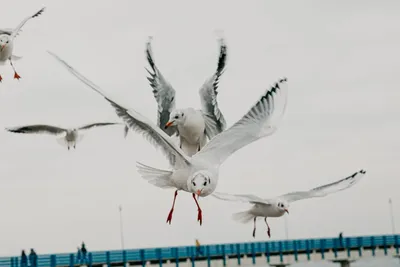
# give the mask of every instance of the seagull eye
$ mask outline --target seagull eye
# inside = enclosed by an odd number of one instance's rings
[[[207,182],[205,182],[204,181],[203,186],[206,186],[207,184]]]
[[[193,186],[196,186],[196,183],[194,182],[192,182]]]
[[[174,118],[177,119],[179,118],[177,114]]]

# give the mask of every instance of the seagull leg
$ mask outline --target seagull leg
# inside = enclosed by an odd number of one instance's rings
[[[202,211],[200,207],[196,198],[196,196],[193,192],[192,196],[195,201],[196,204],[198,209],[198,216],[197,220],[199,221],[200,225],[202,225]]]
[[[14,71],[14,79],[18,79],[19,80],[21,78],[18,73],[17,73],[15,68],[12,62],[11,57],[9,60],[12,67]]]
[[[255,238],[256,228],[256,218],[258,217],[254,217],[254,223],[253,234],[253,238]]]
[[[177,195],[178,195],[178,190],[176,190],[174,196],[173,204],[172,207],[170,211],[166,222],[170,224],[171,224],[172,217],[174,209],[174,207]]]
[[[270,232],[270,228],[267,221],[267,217],[266,216],[264,220],[268,228],[267,233],[269,237],[271,237]]]
[[[3,79],[1,75],[0,76],[0,81],[1,83]]]

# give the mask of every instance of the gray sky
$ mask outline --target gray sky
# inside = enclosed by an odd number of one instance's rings
[[[16,40],[14,54],[25,57],[14,64],[22,78],[20,82],[12,80],[13,73],[9,64],[0,68],[4,80],[0,87],[0,127],[45,123],[68,127],[99,121],[119,121],[111,106],[70,74],[45,51],[50,49],[118,100],[156,121],[156,103],[146,76],[145,43],[149,35],[153,35],[153,52],[158,67],[176,90],[178,107],[200,107],[198,89],[216,68],[218,52],[215,30],[223,30],[228,47],[227,69],[220,81],[218,100],[229,126],[241,117],[269,86],[283,76],[288,77],[289,99],[287,112],[278,131],[274,135],[247,146],[233,155],[222,165],[218,191],[233,193],[252,193],[266,198],[297,190],[304,190],[342,178],[362,168],[368,173],[357,186],[322,199],[312,199],[293,203],[288,217],[290,238],[336,236],[341,230],[346,235],[386,234],[391,232],[388,197],[392,197],[400,230],[400,203],[398,167],[400,146],[399,108],[400,32],[399,2],[394,0],[370,4],[364,1],[301,1],[195,1],[74,1],[8,1],[0,20],[1,28],[15,27],[24,18],[46,5],[47,9],[43,15],[28,22]],[[0,212],[2,216],[0,228],[0,254],[5,255],[20,253],[20,249],[34,247],[40,253],[73,251],[84,240],[90,250],[120,249],[118,204],[123,204],[125,248],[179,245],[193,245],[195,237],[204,243],[237,242],[252,241],[252,224],[244,225],[231,220],[231,214],[251,207],[245,204],[225,202],[209,197],[200,200],[203,211],[203,227],[196,222],[197,209],[189,193],[180,192],[171,226],[165,223],[173,198],[173,191],[156,188],[139,177],[135,165],[136,160],[157,167],[168,167],[165,158],[140,136],[132,132],[123,140],[123,126],[113,126],[89,131],[75,151],[67,151],[50,136],[21,135],[0,131],[1,146],[0,153]],[[272,231],[272,240],[285,238],[284,217],[269,220]],[[266,229],[260,220],[256,240],[267,240]]]

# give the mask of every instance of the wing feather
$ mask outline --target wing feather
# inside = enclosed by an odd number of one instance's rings
[[[94,127],[104,126],[115,125],[121,125],[121,123],[113,122],[106,122],[102,123],[93,123],[82,126],[77,129],[82,130],[87,130]]]
[[[203,114],[205,122],[206,128],[206,134],[209,139],[211,139],[216,135],[220,133],[226,129],[226,122],[224,117],[218,106],[217,98],[219,81],[220,77],[223,73],[225,69],[226,64],[227,52],[227,48],[223,38],[220,41],[220,53],[217,67],[216,71],[213,76],[206,81],[200,89],[199,91]]]
[[[134,131],[138,132],[153,145],[161,149],[164,154],[170,162],[171,166],[177,162],[190,165],[190,158],[184,154],[184,152],[177,146],[174,143],[170,136],[169,136],[145,117],[132,109],[129,110],[108,97],[99,87],[78,72],[67,63],[52,52],[47,51],[73,75],[93,90],[105,98],[114,108],[117,115]]]
[[[259,204],[270,205],[270,203],[268,201],[261,198],[257,196],[250,194],[231,194],[216,192],[215,192],[211,195],[218,199],[228,201],[233,201],[249,203],[254,204]]]
[[[243,147],[263,137],[273,134],[276,130],[277,125],[284,113],[286,108],[287,96],[287,79],[283,78],[273,85],[248,112],[248,113],[228,129],[217,135],[206,144],[204,148],[193,156],[193,159],[200,159],[211,163],[215,165],[220,165],[233,153]],[[279,112],[275,111],[275,105],[277,100],[282,100],[282,108]],[[282,99],[278,99],[280,95]]]
[[[31,19],[39,16],[44,12],[45,8],[46,7],[43,7],[37,12],[33,15],[25,18],[13,31],[11,35],[11,40],[12,40],[17,36],[21,29],[25,24],[25,23]]]
[[[23,133],[28,134],[41,133],[45,133],[53,135],[57,135],[66,132],[66,129],[65,129],[58,127],[47,125],[29,125],[27,126],[23,126],[10,128],[6,128],[6,130],[15,133]]]
[[[283,199],[290,203],[296,201],[309,198],[319,197],[323,197],[329,194],[335,193],[342,190],[349,188],[354,185],[366,174],[366,170],[360,170],[347,177],[331,183],[317,187],[308,191],[304,191],[294,192],[283,195],[277,198]]]
[[[158,117],[157,123],[160,128],[170,136],[171,136],[177,133],[177,126],[171,126],[165,129],[165,125],[169,120],[171,111],[175,109],[175,90],[163,76],[155,64],[153,57],[151,45],[151,38],[150,38],[146,45],[146,50],[147,60],[152,70],[153,71],[146,69],[150,76],[151,77],[147,77],[153,90],[154,97],[157,102],[158,108],[157,119]]]

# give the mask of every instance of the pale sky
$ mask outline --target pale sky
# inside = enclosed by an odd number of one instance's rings
[[[223,30],[228,48],[227,68],[220,80],[218,102],[229,126],[239,119],[271,84],[284,76],[288,78],[289,96],[287,111],[277,132],[238,151],[221,166],[218,191],[229,193],[250,193],[267,198],[298,190],[305,190],[340,179],[364,167],[368,174],[355,187],[324,198],[300,201],[292,204],[288,216],[289,238],[332,237],[343,231],[344,235],[391,234],[388,198],[392,196],[397,229],[400,229],[399,159],[400,71],[400,2],[395,0],[379,2],[353,1],[241,1],[237,0],[169,1],[90,0],[86,1],[15,0],[3,2],[0,28],[12,28],[46,4],[47,9],[40,17],[30,20],[16,40],[14,54],[24,58],[14,64],[22,78],[19,82],[13,79],[12,68],[7,64],[0,68],[4,81],[0,86],[0,127],[9,127],[41,123],[72,127],[94,122],[120,121],[109,104],[66,71],[46,50],[54,52],[116,99],[121,99],[142,114],[156,122],[156,103],[146,76],[145,44],[149,35],[155,36],[152,43],[155,61],[163,74],[176,90],[177,107],[201,107],[197,89],[215,72],[219,50],[215,30]],[[152,166],[166,168],[168,163],[161,154],[139,135],[133,132],[124,140],[122,125],[89,131],[74,151],[69,151],[58,144],[53,136],[15,134],[0,130],[1,147],[0,152],[0,255],[18,255],[21,249],[35,248],[38,253],[73,252],[83,240],[90,251],[121,249],[118,205],[123,206],[125,248],[185,245],[193,245],[196,238],[205,243],[243,242],[252,241],[252,224],[240,224],[231,219],[231,214],[252,207],[246,204],[220,201],[211,197],[200,199],[203,212],[203,227],[196,222],[197,209],[189,193],[179,193],[171,226],[165,223],[173,198],[173,190],[163,190],[147,183],[137,173],[135,165],[136,160]],[[269,219],[273,241],[285,238],[284,217]],[[268,239],[264,223],[259,220],[256,241]]]

